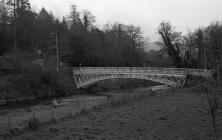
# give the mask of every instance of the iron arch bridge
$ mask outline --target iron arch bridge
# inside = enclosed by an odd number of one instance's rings
[[[77,67],[73,68],[73,74],[77,89],[78,88],[85,87],[95,83],[96,82],[107,79],[120,78],[133,78],[149,80],[175,87],[182,87],[185,83],[187,75],[197,76],[206,77],[204,78],[210,77],[212,76],[212,72],[211,70],[201,69],[197,69],[177,68],[167,68],[147,67]]]

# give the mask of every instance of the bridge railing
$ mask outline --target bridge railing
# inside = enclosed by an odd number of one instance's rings
[[[201,69],[196,69],[178,68],[168,68],[150,67],[76,67],[72,69],[75,74],[104,74],[108,73],[125,74],[129,73],[130,74],[134,74],[138,73],[139,74],[143,73],[160,74],[164,74],[181,75],[189,75],[187,74],[201,76],[206,76],[208,77],[212,75],[212,71],[211,70]]]

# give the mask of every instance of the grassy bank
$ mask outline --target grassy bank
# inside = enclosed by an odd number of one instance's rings
[[[120,91],[115,91],[118,92],[122,92],[121,96],[110,96],[107,101],[103,103],[99,103],[101,99],[98,99],[98,103],[97,103],[91,108],[85,107],[81,107],[81,105],[74,106],[76,105],[74,104],[68,104],[54,109],[53,113],[54,115],[53,119],[51,115],[46,115],[43,108],[42,115],[40,109],[39,111],[35,111],[31,109],[29,109],[35,112],[36,112],[34,116],[30,117],[32,116],[27,117],[27,113],[23,113],[24,116],[22,118],[26,117],[27,118],[32,118],[30,119],[25,121],[27,125],[23,127],[26,127],[24,128],[20,127],[22,128],[15,127],[19,125],[13,125],[13,122],[9,131],[2,134],[2,137],[9,137],[17,135],[19,135],[24,132],[28,131],[32,130],[30,131],[41,129],[49,125],[55,125],[52,123],[58,123],[62,121],[86,116],[86,115],[90,115],[91,113],[104,110],[106,108],[115,108],[119,106],[127,105],[132,104],[151,94],[151,91],[150,91],[146,89],[133,89],[135,90],[131,90],[125,91],[126,90]],[[77,112],[74,111],[76,109],[73,109],[79,106],[80,107]],[[64,113],[64,110],[70,110],[70,112]],[[50,112],[53,110],[50,110],[46,112]],[[20,112],[20,116],[23,116]],[[15,120],[17,118],[11,118]],[[46,121],[47,119],[48,117],[48,121]],[[139,93],[136,92],[139,91]],[[57,113],[61,112],[60,113],[60,114]],[[2,131],[4,131],[3,128]],[[73,111],[75,112],[74,114]]]
[[[206,111],[202,109],[202,105],[197,93],[189,89],[181,89],[168,92],[153,94],[145,94],[150,92],[148,91],[132,91],[139,94],[133,94],[137,96],[131,97],[129,96],[118,100],[112,99],[105,105],[99,107],[95,107],[91,110],[86,109],[75,115],[52,124],[41,126],[35,131],[22,131],[19,135],[10,137],[9,139],[30,139],[34,140],[43,139],[164,139],[169,139],[173,140],[184,139],[196,139],[211,140],[213,137],[211,125],[209,122],[209,117]]]

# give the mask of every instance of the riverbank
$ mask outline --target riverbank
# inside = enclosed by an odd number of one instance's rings
[[[109,98],[108,101],[112,101],[118,99],[127,98],[130,96],[134,96],[134,94],[136,94],[138,90],[142,91],[143,90],[147,90],[147,88],[142,88],[138,89],[135,89],[117,90],[101,92],[88,94],[76,95],[60,98],[56,100],[56,105],[52,105],[52,100],[44,102],[41,102],[37,104],[24,106],[24,105],[12,108],[10,107],[5,108],[1,108],[0,113],[0,135],[2,134],[6,134],[7,130],[11,129],[12,131],[17,130],[15,131],[20,131],[25,128],[29,127],[29,124],[32,119],[35,118],[37,119],[39,124],[43,124],[48,123],[52,121],[57,121],[68,117],[72,117],[83,110],[84,111],[89,109],[95,106],[99,106],[107,103],[107,98]],[[85,91],[80,91],[83,92]]]
[[[18,136],[8,137],[8,139],[16,139],[20,140],[26,139],[35,140],[39,139],[44,140],[53,139],[150,139],[177,140],[194,139],[211,140],[213,136],[211,126],[209,122],[209,118],[202,106],[200,99],[199,93],[195,91],[187,89],[179,89],[181,90],[169,91],[162,91],[155,94],[149,94],[133,101],[127,101],[124,103],[116,103],[112,105],[101,107],[90,111],[79,117],[73,118],[68,118],[51,125],[47,125],[38,129],[37,131],[28,131],[22,132]],[[134,92],[147,94],[149,91],[139,90],[126,92],[130,93]]]

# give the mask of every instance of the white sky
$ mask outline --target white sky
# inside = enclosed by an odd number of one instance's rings
[[[185,33],[189,30],[193,30],[199,27],[205,26],[209,24],[214,21],[222,21],[222,0],[29,0],[33,9],[34,9],[38,12],[44,6],[47,11],[52,11],[55,16],[60,18],[69,14],[70,10],[70,5],[75,4],[79,10],[87,9],[92,12],[93,15],[96,16],[97,25],[100,27],[108,22],[112,23],[116,21],[126,24],[133,24],[141,27],[145,35],[149,37],[152,42],[158,39],[157,28],[160,22],[163,20],[169,21],[175,26],[176,30]]]

